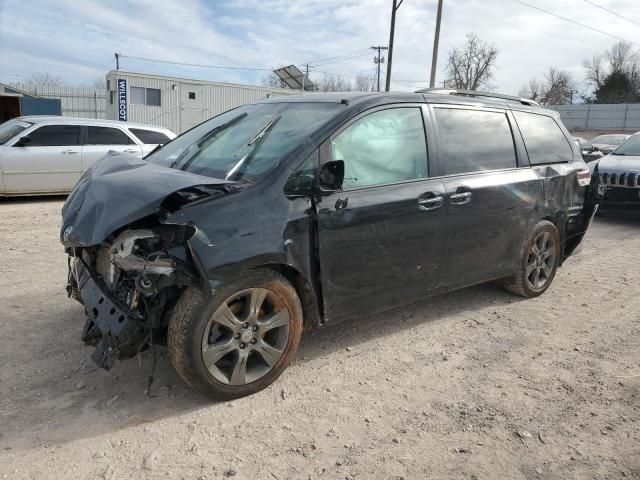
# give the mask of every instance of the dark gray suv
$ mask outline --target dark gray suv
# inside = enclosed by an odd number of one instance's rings
[[[192,128],[143,160],[116,152],[97,163],[84,175],[64,205],[61,239],[70,258],[68,293],[82,303],[88,317],[81,338],[94,347],[93,361],[106,368],[156,343],[166,343],[175,369],[189,385],[215,398],[231,398],[253,393],[272,383],[293,359],[302,331],[398,307],[435,294],[499,279],[510,292],[526,297],[540,296],[550,285],[558,268],[579,246],[596,208],[590,186],[591,174],[555,112],[545,110],[532,101],[476,92],[426,91],[414,93],[320,94],[278,98],[236,108]]]

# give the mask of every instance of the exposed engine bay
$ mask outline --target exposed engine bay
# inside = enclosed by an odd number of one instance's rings
[[[130,358],[154,343],[162,343],[172,308],[184,288],[190,285],[202,285],[207,281],[192,245],[208,248],[211,242],[190,220],[182,218],[173,221],[168,218],[185,206],[225,196],[242,188],[231,182],[172,170],[173,175],[167,175],[167,169],[124,154],[110,152],[104,159],[94,164],[82,177],[64,204],[61,240],[69,257],[68,294],[84,306],[87,318],[82,335],[83,342],[96,347],[92,357],[96,365],[108,369],[118,360]]]
[[[82,336],[84,342],[97,348],[91,357],[96,365],[107,369],[111,368],[116,360],[129,358],[148,347],[155,332],[157,341],[162,339],[163,332],[166,328],[167,312],[185,286],[199,283],[198,275],[186,260],[189,254],[186,242],[196,233],[195,227],[163,225],[154,228],[126,229],[99,246],[75,248],[70,251],[68,294],[83,303],[87,317]]]

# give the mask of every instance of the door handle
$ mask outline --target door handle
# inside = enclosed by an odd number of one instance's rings
[[[466,204],[470,202],[472,197],[472,192],[465,192],[457,193],[449,195],[450,201],[452,204],[461,205]]]
[[[348,203],[348,198],[342,199],[340,199],[340,198],[336,200],[335,205],[335,210],[338,211],[344,210],[347,207]]]
[[[78,151],[67,149],[69,150],[64,150],[60,153],[67,154],[75,154],[79,153]]]
[[[138,150],[130,149],[126,149],[128,150],[124,150],[124,153],[138,153]]]
[[[443,197],[440,195],[435,195],[427,198],[419,198],[417,204],[418,202],[418,208],[423,211],[429,211],[437,209],[443,206]]]

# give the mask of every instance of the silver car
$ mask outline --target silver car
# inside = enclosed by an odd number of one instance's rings
[[[174,133],[162,127],[104,120],[54,116],[24,116],[0,124],[0,196],[17,195],[57,194],[70,192],[83,173],[96,161],[101,158],[109,151],[125,152],[141,159],[160,144],[163,144],[176,137]]]
[[[591,144],[604,154],[606,155],[610,153],[629,138],[630,135],[626,134],[605,134],[596,137],[591,140]]]

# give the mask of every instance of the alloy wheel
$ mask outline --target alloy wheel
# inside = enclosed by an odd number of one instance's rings
[[[553,276],[556,260],[556,247],[554,237],[548,232],[541,232],[533,241],[529,250],[526,267],[526,277],[530,288],[537,291],[544,289]]]
[[[239,386],[254,382],[272,370],[284,353],[288,342],[290,323],[290,313],[277,296],[270,290],[263,288],[251,288],[242,291],[224,301],[214,313],[206,326],[202,342],[202,358],[209,373],[218,381],[226,385]]]

